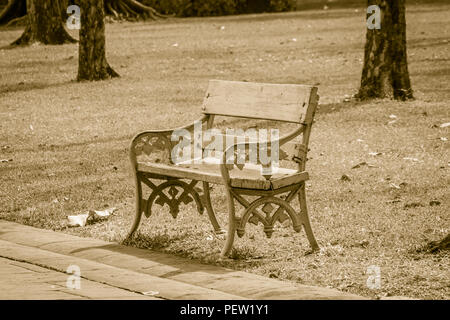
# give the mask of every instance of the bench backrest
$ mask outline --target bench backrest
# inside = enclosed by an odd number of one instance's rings
[[[211,80],[204,100],[202,110],[204,114],[249,118],[283,121],[297,123],[310,124],[313,119],[318,100],[317,91],[317,87],[305,85],[287,84],[274,84],[231,81]]]

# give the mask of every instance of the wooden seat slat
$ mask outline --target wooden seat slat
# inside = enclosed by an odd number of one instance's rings
[[[296,170],[281,168],[268,180],[261,176],[259,165],[246,164],[242,170],[235,168],[230,171],[231,185],[238,188],[265,190],[277,189],[294,183],[298,183],[302,181],[308,180],[308,172],[297,172]],[[145,172],[179,178],[183,178],[203,181],[215,184],[225,184],[220,172],[219,163],[213,163],[216,161],[206,158],[200,163],[188,163],[176,165],[170,165],[158,163],[146,162],[138,162],[138,172]]]

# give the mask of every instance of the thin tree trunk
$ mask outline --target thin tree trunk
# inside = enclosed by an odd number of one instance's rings
[[[407,61],[406,38],[405,0],[368,0],[368,5],[378,5],[381,10],[381,29],[367,29],[365,51],[364,63],[361,80],[361,85],[357,97],[361,99],[382,98],[392,98],[400,100],[413,99],[413,92],[411,87]]]
[[[79,49],[79,65],[77,81],[88,80],[101,80],[119,76],[109,65],[106,59],[105,52],[105,34],[104,11],[104,5],[103,0],[80,0],[81,14],[81,23]]]
[[[55,44],[74,43],[77,41],[71,37],[64,28],[61,15],[61,11],[59,1],[45,0],[27,0],[27,19],[28,21],[24,32],[20,38],[12,43],[12,45],[24,45],[31,44],[35,42],[39,42],[45,44]]]

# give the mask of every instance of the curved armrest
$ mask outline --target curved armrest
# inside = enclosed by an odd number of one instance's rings
[[[244,163],[238,163],[236,162],[244,160],[244,162],[249,158],[248,155],[249,150],[257,150],[261,145],[270,150],[273,144],[278,144],[278,147],[280,147],[304,132],[306,125],[302,125],[302,126],[295,130],[277,139],[265,141],[261,141],[245,142],[236,143],[226,149],[222,156],[222,160],[220,164],[220,168],[222,177],[226,185],[229,185],[230,179],[229,171],[233,169],[235,165],[242,170]],[[235,152],[241,148],[241,149],[245,150],[245,159],[237,159]],[[259,156],[256,162],[263,165],[263,167],[270,167],[270,163],[268,164],[262,164],[260,161]],[[227,163],[227,157],[229,154],[232,155],[232,162],[228,159]],[[270,179],[270,175],[264,175],[265,179]]]
[[[171,163],[171,153],[173,146],[171,139],[173,132],[181,130],[186,130],[191,131],[194,129],[195,123],[201,122],[202,124],[208,120],[209,115],[205,115],[191,124],[189,125],[172,129],[152,130],[141,132],[133,138],[130,147],[130,159],[134,168],[137,166],[137,156],[144,155],[148,157],[150,161]],[[153,158],[149,157],[153,155]]]

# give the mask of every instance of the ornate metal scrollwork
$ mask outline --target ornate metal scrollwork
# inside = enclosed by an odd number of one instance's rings
[[[284,212],[286,212],[292,221],[293,227],[296,232],[301,231],[302,225],[298,216],[295,211],[288,202],[282,199],[274,197],[263,197],[254,201],[246,208],[242,217],[239,221],[236,231],[240,238],[244,235],[247,222],[254,223],[257,221],[262,223],[264,226],[264,231],[269,239],[274,231],[274,226],[277,221],[283,219]],[[262,206],[261,210],[256,210]],[[265,213],[265,216],[262,214]]]
[[[134,150],[136,157],[141,158],[141,161],[148,162],[161,163],[165,163],[169,164],[171,155],[172,145],[170,139],[170,135],[165,132],[159,133],[151,132],[146,133],[138,137],[134,143]]]
[[[145,212],[146,218],[151,215],[153,203],[155,203],[163,207],[166,203],[169,207],[172,218],[176,218],[179,212],[179,207],[181,203],[187,204],[193,201],[196,203],[198,212],[202,214],[204,210],[204,206],[197,191],[194,188],[198,181],[193,180],[190,184],[180,180],[168,180],[153,189],[151,194],[147,202],[147,206]]]

